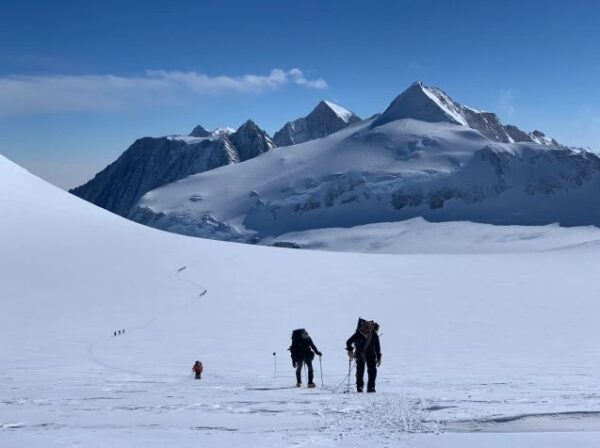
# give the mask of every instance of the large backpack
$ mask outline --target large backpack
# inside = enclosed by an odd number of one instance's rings
[[[359,317],[358,320],[357,327],[357,331],[360,330],[363,325],[370,323],[372,323],[374,329],[377,328],[378,330],[379,326],[375,321],[369,321],[365,319]]]
[[[374,321],[369,321],[365,319],[359,317],[357,325],[357,333],[360,332],[361,328],[369,323],[374,331],[370,333],[366,336],[361,336],[366,339],[357,339],[356,344],[356,349],[358,356],[364,357],[371,344],[373,338],[373,334],[379,329],[379,325]]]
[[[358,320],[357,327],[356,329],[358,330],[367,322],[366,319],[360,318],[359,316]]]
[[[304,357],[308,351],[309,339],[303,338],[303,334],[307,331],[305,329],[302,328],[293,330],[291,338],[292,342],[290,348],[291,356],[293,360],[298,360]]]

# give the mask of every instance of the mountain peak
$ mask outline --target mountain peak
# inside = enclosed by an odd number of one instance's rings
[[[356,115],[352,112],[332,102],[325,100],[320,101],[311,114],[316,112],[320,112],[326,110],[333,112],[337,117],[341,118],[344,122],[348,123],[352,118],[352,117]]]
[[[279,146],[288,146],[327,136],[361,120],[356,114],[330,101],[322,100],[316,106],[308,115],[286,123],[279,131],[275,133],[273,140]]]
[[[427,86],[420,81],[416,81],[397,97],[379,117],[373,122],[372,127],[380,126],[399,119],[413,119],[428,122],[444,122],[467,127],[477,130],[485,137],[491,140],[504,143],[525,142],[532,142],[548,146],[560,145],[554,140],[547,137],[537,130],[529,135],[513,125],[504,126],[494,113],[477,110],[457,103],[442,90],[436,87]]]
[[[236,131],[228,135],[229,140],[231,141],[238,151],[240,161],[244,161],[255,157],[270,150],[276,146],[270,136],[253,121],[249,118],[245,123],[240,126]]]
[[[199,125],[195,126],[188,136],[193,137],[208,137],[212,135],[212,133],[204,128],[203,126]]]
[[[421,81],[416,81],[397,97],[394,100],[377,120],[372,125],[377,126],[400,119],[409,118],[429,122],[445,122],[467,126],[467,121],[463,115],[461,110],[461,106],[453,101],[447,94],[440,89],[426,86]]]
[[[256,129],[260,130],[259,126],[252,120],[248,119],[240,126],[236,132],[238,132],[248,130],[256,130]]]

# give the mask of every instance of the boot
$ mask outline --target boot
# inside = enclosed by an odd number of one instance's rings
[[[307,386],[309,388],[315,388],[316,386],[313,382],[309,382]]]
[[[363,387],[361,386],[357,386],[357,391],[358,393],[362,393],[363,391]]]
[[[367,389],[367,393],[375,393],[376,391],[374,387],[371,387]]]

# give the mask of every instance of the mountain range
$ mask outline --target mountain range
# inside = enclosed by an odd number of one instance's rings
[[[194,174],[210,170],[222,166],[246,161],[272,149],[277,146],[286,146],[293,143],[326,136],[350,124],[360,120],[356,115],[330,102],[323,101],[307,116],[286,124],[275,136],[279,143],[275,143],[268,134],[250,119],[237,129],[223,128],[209,131],[199,124],[187,135],[175,135],[160,137],[144,137],[137,140],[115,161],[85,184],[71,190],[72,193],[97,205],[122,216],[127,216],[131,209],[144,194],[151,190]]]
[[[467,220],[495,224],[545,224],[558,222],[564,225],[600,225],[600,213],[595,207],[600,189],[600,157],[588,150],[567,147],[537,131],[526,132],[513,125],[504,125],[494,113],[479,111],[456,102],[440,89],[416,82],[394,99],[383,112],[365,120],[330,102],[320,102],[308,116],[287,123],[271,138],[250,120],[237,130],[208,131],[197,126],[190,135],[140,139],[114,163],[74,193],[133,220],[169,231],[202,237],[249,242],[261,242],[290,233],[325,228],[342,228],[421,217],[431,221]]]

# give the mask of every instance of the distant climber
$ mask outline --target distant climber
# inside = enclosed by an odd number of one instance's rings
[[[125,329],[123,329],[122,332],[122,334],[125,334]]]
[[[292,362],[293,366],[296,370],[297,387],[301,387],[302,383],[302,376],[301,376],[303,364],[306,364],[308,372],[308,388],[314,388],[314,373],[312,364],[315,354],[322,357],[322,353],[317,348],[308,333],[305,329],[297,329],[292,332],[292,343],[289,349],[291,353]]]
[[[356,360],[356,382],[357,392],[363,392],[364,386],[364,379],[365,363],[368,371],[368,377],[367,392],[372,393],[376,392],[375,387],[377,373],[377,369],[381,364],[382,357],[378,333],[379,325],[373,321],[369,321],[359,318],[356,332],[346,341],[346,348],[349,358]]]
[[[121,330],[118,330],[118,335],[121,335]]]
[[[200,380],[203,372],[203,364],[198,360],[197,360],[192,368],[192,370],[195,374],[195,378],[196,380]]]
[[[117,336],[117,332],[115,330],[114,332],[114,336],[116,337]]]

